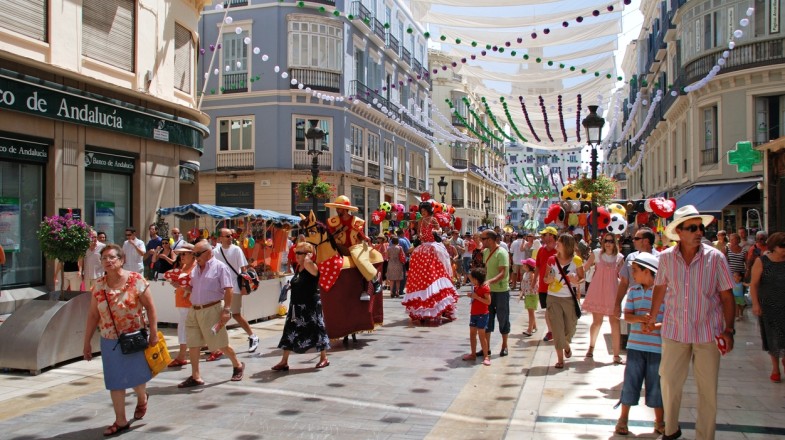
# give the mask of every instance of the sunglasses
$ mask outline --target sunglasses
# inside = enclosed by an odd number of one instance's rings
[[[194,252],[193,255],[198,258],[199,257],[203,254],[209,250],[210,249],[208,249],[198,252]]]
[[[679,227],[678,229],[690,232],[690,233],[694,233],[699,230],[702,232],[706,231],[705,230],[705,226],[701,223],[702,224],[696,225],[694,224],[689,226],[683,227]]]
[[[295,254],[298,255],[307,255],[311,252],[304,252],[296,251]]]
[[[604,243],[607,244],[614,244],[614,241],[610,240],[604,240]]]

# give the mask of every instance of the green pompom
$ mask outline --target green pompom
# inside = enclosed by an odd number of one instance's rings
[[[407,27],[407,33],[412,34],[413,32],[413,28],[409,27],[408,29]]]
[[[426,39],[430,38],[430,33],[428,32],[426,32],[423,34]]]
[[[503,53],[505,49],[503,47],[499,47],[498,50],[499,53]]]
[[[472,41],[471,46],[473,47],[477,47],[478,43],[476,41]]]
[[[333,13],[333,15],[337,17],[340,16],[341,12],[340,14],[340,11],[336,10]]]
[[[444,41],[448,38],[444,35],[441,35],[440,38],[441,41]]]
[[[516,56],[516,51],[514,50],[510,52],[511,57],[512,56]]]
[[[543,60],[539,57],[537,57],[535,61],[538,63],[541,63],[542,61]]]
[[[527,60],[529,59],[529,55],[528,54],[524,54],[523,57],[523,59]]]
[[[547,63],[548,66],[553,66],[553,61],[550,61],[550,59]]]

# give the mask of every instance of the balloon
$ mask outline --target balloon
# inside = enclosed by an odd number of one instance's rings
[[[401,220],[399,223],[399,228],[402,229],[406,229],[408,225],[408,222],[405,220]]]
[[[583,227],[587,226],[588,222],[588,214],[584,213],[580,213],[579,215],[578,213],[578,225],[582,227]]]
[[[577,226],[578,224],[578,214],[574,213],[570,213],[568,217],[568,225],[571,226]]]
[[[384,217],[384,219],[389,220],[393,219],[392,218],[392,214],[388,211],[380,211],[383,213]]]
[[[419,213],[411,212],[409,214],[409,220],[412,221],[416,220],[420,215]]]
[[[613,204],[608,205],[608,209],[609,209],[611,213],[615,213],[621,215],[622,217],[626,216],[626,210],[621,204],[617,203],[613,203]]]
[[[582,201],[581,204],[580,212],[585,213],[591,212],[592,206],[591,202],[586,201]]]
[[[449,214],[454,215],[455,211],[455,207],[452,205],[448,205],[448,210]]]
[[[386,212],[390,212],[392,208],[391,204],[390,203],[385,201],[386,202],[382,202],[379,206],[379,209]]]
[[[417,212],[415,216],[416,221],[417,220],[420,220],[422,217],[421,213]]]
[[[434,214],[440,213],[443,212],[444,208],[444,207],[441,203],[433,201],[432,203],[433,203]]]
[[[202,230],[202,234],[203,238],[207,239],[209,236],[209,232],[206,228]]]
[[[674,213],[676,208],[676,204],[674,200],[670,199],[667,200],[663,198],[657,198],[651,200],[650,205],[653,213],[659,217],[667,219],[671,217]]]
[[[372,212],[371,219],[372,223],[377,225],[381,223],[383,219],[383,217],[385,213],[382,211],[377,211],[379,210]]]
[[[403,212],[405,211],[405,207],[403,204],[397,203],[393,205],[394,210],[398,212]]]
[[[623,233],[627,227],[627,222],[625,217],[617,213],[613,213],[610,217],[610,222],[606,229],[610,233],[618,235]]]
[[[564,212],[562,208],[559,204],[554,204],[549,207],[544,221],[547,225],[549,223],[554,223],[559,220],[560,215],[563,220]]]
[[[644,207],[645,211],[650,213],[653,212],[652,209],[651,205],[652,199],[646,199],[644,202]]]
[[[458,217],[455,217],[454,222],[454,227],[455,229],[460,231],[462,226],[462,218]]]
[[[254,238],[253,237],[249,237],[248,242],[248,246],[251,248],[255,247],[255,245],[256,243]]]
[[[577,200],[581,199],[581,193],[571,184],[567,184],[563,186],[560,192],[561,199],[566,201]]]
[[[434,216],[441,227],[444,228],[449,226],[450,220],[449,215],[448,215],[444,213],[438,213],[440,214],[435,214]]]
[[[242,242],[242,248],[247,249],[249,246],[249,242],[248,238],[244,238]]]
[[[419,208],[418,205],[410,205],[409,210],[409,211],[414,213],[419,212]]]
[[[597,224],[598,230],[606,230],[610,223],[610,218],[611,216],[609,211],[604,207],[597,207]],[[594,220],[590,214],[588,222],[590,224],[594,223]]]
[[[536,230],[539,226],[539,221],[535,219],[530,219],[525,221],[524,226],[527,230]]]
[[[381,230],[388,230],[389,228],[389,224],[390,224],[388,220],[384,220],[381,224]]]
[[[649,219],[649,214],[645,212],[640,212],[636,214],[635,222],[639,225],[644,225],[648,223]]]
[[[169,241],[170,246],[174,244],[174,242],[173,238],[170,237],[168,241]]]
[[[395,215],[396,220],[400,221],[404,219],[404,213],[401,211],[397,211]]]
[[[573,200],[569,202],[570,207],[569,212],[573,213],[577,213],[580,212],[581,208],[581,202],[577,200]]]

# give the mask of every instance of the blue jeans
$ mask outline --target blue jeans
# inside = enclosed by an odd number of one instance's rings
[[[500,333],[504,335],[510,333],[510,308],[509,306],[510,294],[509,290],[504,292],[491,292],[491,303],[489,306],[489,320],[486,329],[487,333],[492,333],[494,329],[494,318],[498,319],[499,325]]]
[[[646,406],[653,408],[663,408],[663,403],[660,385],[660,381],[659,370],[661,357],[660,353],[647,352],[633,349],[628,349],[627,354],[623,386],[620,401],[623,405],[633,406],[637,405],[640,397],[642,385],[645,383],[646,393]]]
[[[469,326],[472,327],[485,329],[488,322],[489,314],[485,314],[477,315],[470,315],[470,322]]]
[[[469,273],[470,275],[471,265],[471,258],[470,256],[468,257],[463,257],[462,260],[463,272],[468,278]]]

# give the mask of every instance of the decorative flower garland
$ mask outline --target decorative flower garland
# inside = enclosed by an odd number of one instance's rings
[[[541,142],[541,140],[535,131],[530,119],[525,102],[524,98],[523,96],[519,96],[519,100],[521,104],[524,115],[528,126],[532,134],[536,140],[537,142]]]
[[[551,142],[555,142],[550,132],[550,127],[548,119],[547,113],[542,95],[540,95],[539,98],[539,104],[543,115],[546,132],[546,134]]]
[[[561,130],[563,137],[564,142],[567,142],[567,135],[565,127],[564,122],[563,110],[562,95],[558,95],[558,109],[559,121]]]
[[[472,110],[470,101],[466,97],[462,97],[463,102],[466,104],[469,112],[474,118],[477,125],[493,139],[499,142],[503,142],[503,139],[497,136],[488,128],[484,125],[480,117]]]
[[[500,96],[500,101],[502,104],[505,114],[510,125],[520,140],[524,142],[528,142],[528,140],[521,134],[510,113],[508,105],[503,96]]]
[[[581,141],[581,122],[582,100],[582,95],[578,94],[577,100],[576,121],[576,132],[577,142],[580,143]]]
[[[487,114],[496,128],[502,135],[505,138],[513,142],[516,142],[516,139],[507,134],[499,125],[494,115],[489,106],[485,97],[483,96],[481,100],[486,110]]]

